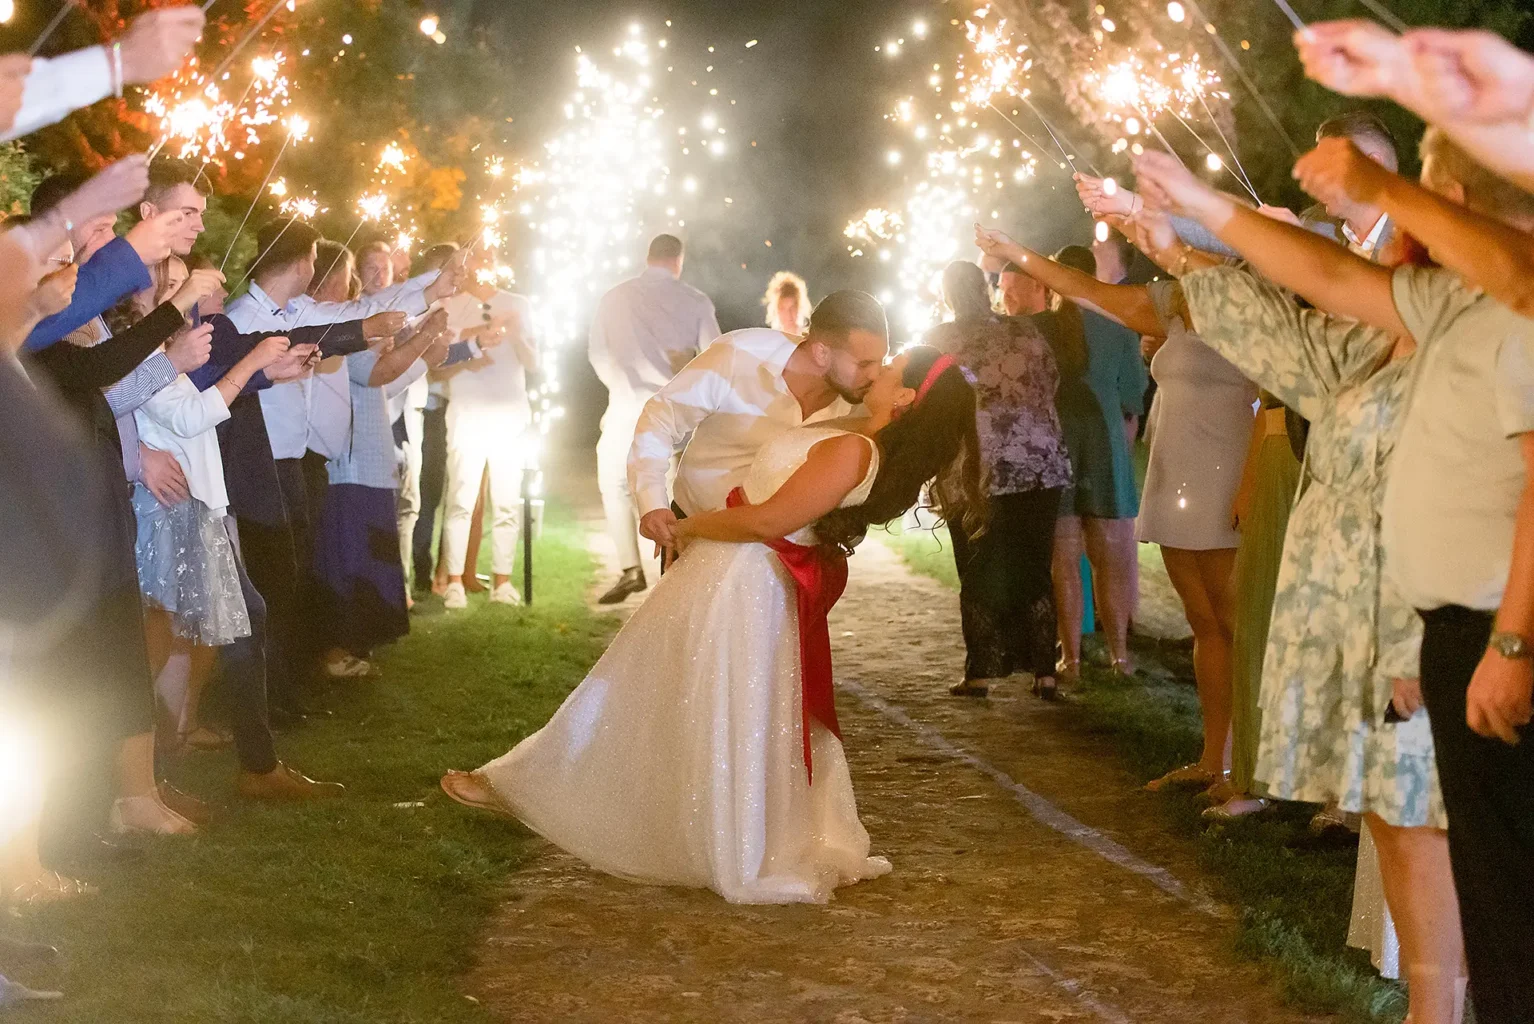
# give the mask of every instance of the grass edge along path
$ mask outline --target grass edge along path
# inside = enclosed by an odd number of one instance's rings
[[[1241,912],[1235,951],[1272,969],[1285,1001],[1308,1011],[1336,1013],[1351,1024],[1392,1024],[1403,1019],[1406,1005],[1403,987],[1378,976],[1364,952],[1345,946],[1357,850],[1352,846],[1319,848],[1309,842],[1305,828],[1315,807],[1281,804],[1262,816],[1211,826],[1202,821],[1195,793],[1166,793],[1149,802],[1174,834],[1193,842],[1199,863],[1214,876],[1218,894]],[[1082,684],[1063,701],[1074,726],[1109,736],[1126,763],[1146,781],[1197,758],[1201,742],[1200,717],[1192,680],[1189,644],[1132,638],[1135,657],[1145,672],[1128,682],[1093,664],[1084,664]],[[914,570],[956,591],[958,581],[946,529],[904,532],[898,528],[876,534]],[[1160,557],[1141,545],[1142,557]],[[1096,643],[1088,636],[1087,651]]]
[[[201,836],[149,840],[143,861],[92,872],[101,895],[29,912],[0,926],[2,934],[26,935],[61,946],[67,963],[51,973],[16,972],[31,987],[63,989],[65,1000],[14,1011],[32,1022],[323,1024],[467,1024],[489,1019],[459,987],[503,879],[535,848],[531,833],[517,825],[457,808],[436,787],[444,768],[476,768],[543,724],[603,650],[617,623],[589,612],[582,598],[596,568],[569,510],[552,507],[534,558],[537,603],[529,609],[492,606],[473,596],[469,611],[446,615],[433,597],[412,616],[412,634],[378,655],[375,677],[335,687],[324,701],[335,713],[278,738],[279,754],[315,777],[347,783],[345,799],[306,806],[266,808],[241,802],[232,792],[233,753],[193,755],[172,774],[178,784],[224,806]]]

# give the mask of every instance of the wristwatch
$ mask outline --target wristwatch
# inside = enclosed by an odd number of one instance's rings
[[[1488,643],[1488,649],[1494,650],[1505,658],[1512,660],[1529,660],[1534,659],[1534,646],[1523,636],[1515,633],[1504,631],[1497,631],[1492,633]]]

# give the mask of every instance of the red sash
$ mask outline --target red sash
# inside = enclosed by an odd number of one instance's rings
[[[803,751],[808,779],[813,782],[810,722],[814,718],[840,740],[841,736],[835,706],[828,614],[844,591],[848,577],[847,558],[839,552],[820,547],[801,545],[779,539],[765,542],[776,554],[796,583],[801,662]],[[736,487],[727,498],[727,508],[749,504],[742,488]]]

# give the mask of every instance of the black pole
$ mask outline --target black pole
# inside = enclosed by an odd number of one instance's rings
[[[531,606],[533,600],[533,507],[531,491],[533,475],[532,469],[524,468],[522,484],[523,556],[523,594],[524,604]]]

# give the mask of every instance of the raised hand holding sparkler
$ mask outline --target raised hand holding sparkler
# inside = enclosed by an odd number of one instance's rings
[[[1293,176],[1308,194],[1329,207],[1341,206],[1349,202],[1374,202],[1395,175],[1368,157],[1346,138],[1327,138],[1319,141],[1317,147],[1298,161],[1293,170]]]
[[[1420,94],[1430,100],[1435,111],[1483,124],[1515,120],[1527,127],[1534,119],[1534,58],[1490,31],[1415,30],[1402,37],[1402,44],[1409,56],[1421,86]]]
[[[125,233],[124,237],[145,265],[149,266],[162,262],[171,255],[172,241],[181,232],[186,219],[186,213],[179,209],[159,211],[153,216],[142,219]]]
[[[1193,174],[1176,159],[1167,155],[1148,151],[1135,159],[1134,166],[1139,191],[1147,205],[1161,211],[1191,217],[1215,231],[1233,216],[1237,204],[1232,199],[1217,191]]]
[[[1336,92],[1351,96],[1393,96],[1408,84],[1413,72],[1409,55],[1400,38],[1372,21],[1352,19],[1317,24],[1295,34],[1294,40],[1297,51],[1309,77]]]

